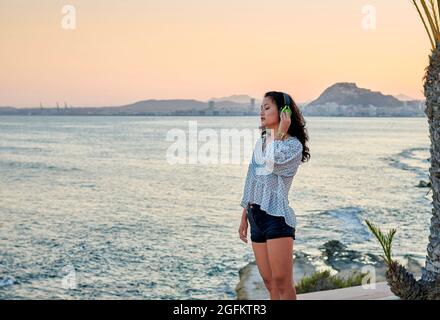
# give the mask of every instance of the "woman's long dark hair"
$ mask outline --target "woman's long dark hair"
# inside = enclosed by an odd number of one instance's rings
[[[303,146],[302,157],[302,162],[307,162],[310,158],[310,154],[308,146],[306,144],[309,139],[306,126],[305,128],[306,122],[300,110],[291,96],[286,93],[289,97],[290,101],[289,105],[292,111],[291,118],[291,124],[288,130],[288,135],[297,137]],[[283,92],[274,91],[270,91],[265,93],[264,97],[270,97],[275,103],[278,109],[278,113],[284,106],[284,99]],[[263,136],[267,133],[263,129],[262,136]]]

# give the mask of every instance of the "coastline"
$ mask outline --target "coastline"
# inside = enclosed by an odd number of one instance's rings
[[[296,285],[304,278],[320,271],[328,270],[334,275],[342,279],[347,279],[355,273],[363,270],[373,270],[374,274],[369,279],[367,283],[371,288],[367,289],[362,286],[357,286],[327,290],[320,290],[319,286],[315,287],[313,292],[302,293],[298,293],[298,299],[310,300],[317,299],[333,300],[334,299],[397,299],[389,289],[386,283],[385,273],[387,268],[381,257],[371,254],[364,254],[350,249],[340,242],[336,240],[326,242],[321,248],[323,254],[319,257],[312,257],[304,253],[297,251],[294,255],[293,277]],[[252,261],[239,270],[239,281],[236,287],[237,300],[269,300],[269,294],[265,287],[255,261]],[[418,277],[421,273],[421,265],[416,259],[409,255],[407,255],[402,263],[409,271],[413,273]]]

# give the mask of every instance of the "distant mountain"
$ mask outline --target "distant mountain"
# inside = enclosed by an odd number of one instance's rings
[[[0,112],[3,111],[12,111],[16,109],[14,107],[4,106],[0,106]]]
[[[169,112],[173,111],[196,110],[202,110],[208,108],[208,103],[190,99],[178,99],[162,100],[150,99],[136,102],[132,104],[125,105],[117,107],[104,107],[107,109],[115,110],[120,108],[120,111],[129,112]]]
[[[412,101],[419,100],[412,97],[402,94],[397,94],[399,95],[395,95],[393,96],[401,101]]]
[[[115,106],[90,107],[80,106],[64,108],[48,107],[20,108],[5,106],[0,106],[0,115],[62,115],[79,116],[83,115],[110,116],[132,116],[136,115],[143,116],[178,116],[182,115],[199,116],[257,116],[260,109],[261,101],[256,100],[255,105],[251,106],[251,95],[232,95],[227,97],[215,98],[208,101],[200,101],[192,99],[180,99],[158,100],[154,99],[144,100],[125,105]],[[390,95],[385,95],[380,92],[358,87],[355,83],[345,82],[339,82],[329,87],[315,100],[308,103],[297,103],[304,115],[309,116],[406,116],[424,117],[425,101],[417,100],[400,94],[396,97],[406,100],[400,100]]]
[[[5,115],[18,115],[22,114],[27,115],[248,115],[256,113],[250,106],[250,101],[243,103],[238,103],[233,101],[223,100],[215,102],[213,106],[206,102],[190,99],[175,99],[163,100],[149,99],[125,105],[117,106],[87,107],[63,108],[46,107],[26,108],[0,107],[0,114]]]
[[[340,82],[329,87],[315,100],[308,104],[308,106],[324,105],[328,103],[332,103],[338,105],[368,106],[371,105],[378,107],[399,107],[403,105],[403,102],[391,95],[385,95],[378,91],[373,91],[369,89],[359,88],[355,83],[345,82]]]
[[[194,111],[206,110],[209,106],[209,103],[196,100],[147,100],[141,101],[132,104],[119,107],[121,111],[128,112],[169,112],[193,110]],[[219,110],[242,111],[247,110],[250,103],[250,99],[244,103],[240,103],[235,101],[227,100],[219,100],[215,102],[213,110]]]
[[[140,101],[133,104],[117,107],[126,112],[169,112],[191,110],[197,111],[204,110],[208,109],[210,103],[194,100],[147,100],[143,101]],[[235,101],[227,100],[219,100],[215,102],[213,110],[223,110],[238,111],[247,110],[250,104],[250,100],[244,103],[240,103]]]
[[[209,99],[209,101],[215,101],[217,104],[217,102],[226,101],[244,104],[249,104],[252,97],[248,95],[243,95],[243,94],[241,95],[233,95],[225,97],[218,98],[212,97],[214,98]]]

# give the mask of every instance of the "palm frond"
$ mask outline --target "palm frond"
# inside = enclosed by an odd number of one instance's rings
[[[440,0],[437,0],[437,9],[439,12],[438,11],[439,17],[440,20]]]
[[[417,6],[416,0],[412,0],[413,3],[416,8],[422,22],[427,33],[433,50],[435,49],[435,44],[433,38],[434,36],[435,38],[435,34],[432,36],[428,28],[424,18],[420,10],[418,4]],[[424,0],[420,0],[422,1]],[[434,31],[433,32],[434,34]]]
[[[438,34],[439,30],[436,28],[433,19],[434,14],[435,16],[435,12],[432,13],[430,12],[425,0],[420,0],[422,7],[429,23],[431,30],[432,31],[434,35],[434,39],[438,40]]]
[[[431,11],[432,11],[434,19],[435,25],[437,30],[439,30],[438,18],[437,17],[436,10],[434,2],[434,0],[430,0]]]
[[[378,240],[383,249],[384,253],[383,257],[388,266],[391,266],[392,262],[393,262],[392,257],[392,243],[394,236],[396,232],[396,229],[391,229],[386,235],[376,226],[366,219],[365,221],[370,230],[375,236]]]

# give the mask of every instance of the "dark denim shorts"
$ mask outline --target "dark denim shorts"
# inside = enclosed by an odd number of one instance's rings
[[[251,239],[252,242],[266,242],[266,240],[278,238],[283,237],[292,237],[295,241],[295,228],[292,227],[286,224],[284,217],[271,215],[262,210],[258,204],[247,205],[247,216],[249,223],[250,227]]]

